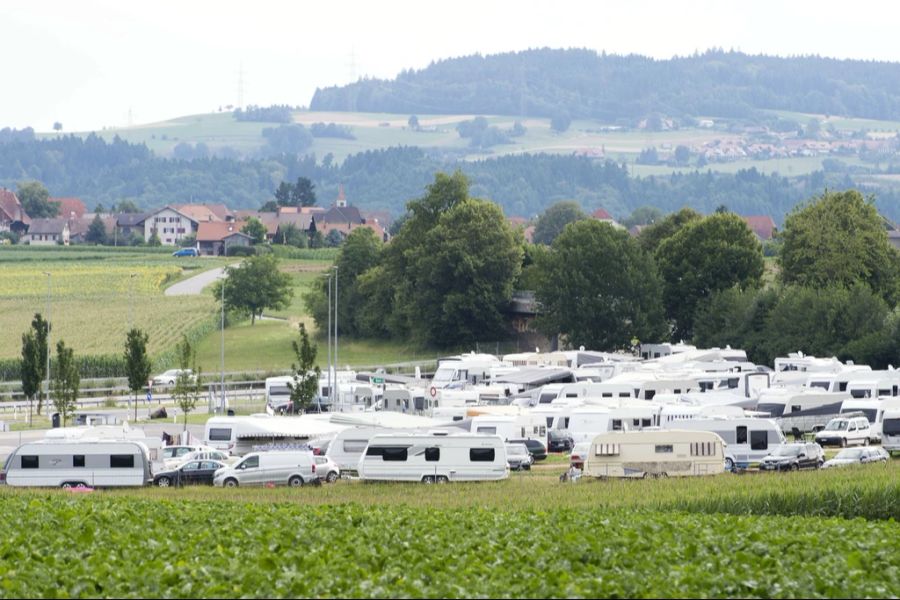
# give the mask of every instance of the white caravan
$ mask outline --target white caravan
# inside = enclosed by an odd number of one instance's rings
[[[594,439],[597,435],[610,431],[611,427],[611,421],[610,408],[598,405],[592,405],[572,409],[569,417],[568,426],[568,430],[575,444],[582,442],[589,442]]]
[[[76,440],[55,439],[29,442],[20,446],[10,455],[0,476],[0,481],[11,486],[67,487],[112,487],[143,486],[152,479],[148,449],[141,442],[121,440],[84,439]]]
[[[280,414],[290,412],[291,406],[290,393],[291,395],[289,384],[293,385],[293,377],[289,376],[268,377],[265,382],[266,412],[271,415]]]
[[[205,445],[239,456],[243,456],[260,446],[279,447],[287,448],[305,444],[312,440],[332,434],[344,429],[346,425],[331,423],[329,413],[321,415],[283,416],[258,415],[229,417],[212,417],[206,423],[203,441]]]
[[[900,407],[892,407],[884,410],[881,428],[882,441],[881,442],[882,448],[891,454],[900,451]]]
[[[539,415],[533,415],[529,413],[523,413],[518,415],[477,415],[471,417],[471,433],[486,435],[499,435],[504,441],[512,439],[535,439],[547,444],[547,427],[545,419]],[[474,413],[471,408],[469,414]]]
[[[702,431],[659,430],[646,431],[610,432],[596,436],[592,442],[584,466],[585,475],[596,477],[638,478],[710,475],[721,474],[725,469],[724,445],[722,439],[714,433]]]
[[[884,415],[889,411],[900,409],[900,399],[889,397],[879,398],[849,399],[844,401],[841,406],[840,415],[845,416],[854,413],[862,413],[868,420],[870,424],[870,440],[876,442],[882,439],[882,432]]]
[[[329,458],[337,464],[342,473],[348,473],[352,474],[356,472],[359,462],[371,440],[377,435],[407,433],[422,430],[408,429],[401,429],[385,427],[376,427],[358,426],[346,429],[338,433],[331,442],[326,453]]]
[[[492,368],[505,366],[497,357],[487,354],[478,354],[472,353],[438,359],[438,367],[432,379],[430,387],[436,390],[444,388],[462,389],[469,385],[474,385],[489,381]]]
[[[717,434],[726,443],[730,457],[726,459],[726,467],[730,470],[737,466],[745,469],[750,463],[757,463],[786,442],[783,433],[776,420],[744,417],[746,418],[707,418],[683,420],[672,426],[674,430],[707,431]]]
[[[794,428],[804,431],[812,431],[819,426],[824,426],[830,419],[838,414],[842,403],[851,396],[846,392],[825,392],[818,389],[800,388],[771,388],[760,393],[756,410],[777,419],[785,431],[790,431]]]
[[[430,433],[384,434],[373,437],[359,463],[357,469],[361,479],[375,481],[408,481],[428,483],[458,481],[482,481],[506,479],[509,473],[505,444],[499,436],[471,434],[447,434],[443,432]]]

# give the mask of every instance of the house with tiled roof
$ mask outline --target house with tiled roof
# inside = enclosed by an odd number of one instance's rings
[[[331,231],[338,231],[345,239],[355,228],[364,227],[372,229],[380,239],[387,241],[388,236],[384,227],[379,222],[368,222],[362,216],[357,207],[349,205],[344,194],[343,186],[340,186],[338,197],[333,205],[322,214],[315,217],[316,229],[327,237]]]
[[[23,208],[15,193],[4,188],[0,188],[0,231],[11,231],[20,235],[26,232],[31,222],[30,218],[26,213]]]
[[[600,221],[608,223],[614,227],[621,229],[625,227],[620,224],[613,218],[609,212],[602,208],[597,208],[591,215],[592,218]]]
[[[769,216],[743,216],[741,217],[758,238],[761,241],[767,241],[773,238],[775,231],[776,225],[773,219]]]
[[[75,197],[50,197],[49,202],[59,204],[59,210],[57,214],[58,218],[71,219],[80,219],[85,216],[87,210],[83,201]]]
[[[23,237],[22,241],[27,244],[32,245],[68,245],[70,240],[70,231],[68,221],[62,218],[37,218],[32,219],[27,233]]]
[[[203,255],[222,256],[227,255],[227,249],[236,246],[250,246],[252,242],[252,237],[240,231],[242,224],[237,222],[200,222],[196,234],[198,251]]]
[[[170,206],[198,223],[203,222],[211,222],[234,221],[234,215],[228,208],[223,205],[191,204],[173,204],[168,206]]]
[[[172,246],[177,245],[185,237],[196,234],[200,221],[195,215],[202,214],[204,222],[221,222],[211,211],[184,211],[172,205],[168,205],[148,214],[144,221],[144,229],[143,233],[145,242],[149,242],[155,232],[162,244]]]

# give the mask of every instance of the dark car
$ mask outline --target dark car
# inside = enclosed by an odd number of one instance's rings
[[[780,471],[797,470],[804,468],[820,468],[824,463],[824,453],[821,447],[815,443],[785,443],[761,460],[759,470],[776,470]]]
[[[511,439],[506,441],[509,443],[520,443],[525,444],[535,461],[543,460],[547,458],[547,450],[545,446],[541,441],[533,439]]]
[[[163,471],[155,475],[153,481],[153,485],[164,487],[190,485],[213,485],[214,474],[217,470],[226,466],[225,463],[209,460],[196,460],[194,461],[189,461],[173,469]]]
[[[548,452],[568,452],[574,448],[574,440],[568,433],[552,430],[548,434]]]

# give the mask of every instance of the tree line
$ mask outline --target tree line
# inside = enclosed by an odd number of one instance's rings
[[[558,118],[593,118],[634,127],[638,121],[660,115],[678,118],[712,117],[757,119],[763,109],[884,119],[900,119],[900,63],[822,58],[818,56],[775,57],[715,49],[662,61],[639,55],[620,56],[583,49],[551,49],[545,48],[483,56],[475,55],[438,61],[421,70],[405,70],[393,80],[365,79],[347,85],[317,89],[310,104],[310,110],[380,112],[404,114],[487,114]]]
[[[769,364],[775,356],[798,350],[883,366],[900,360],[900,255],[888,240],[883,221],[872,203],[855,190],[823,193],[792,210],[779,237],[781,252],[767,270],[761,244],[740,217],[723,207],[706,217],[688,208],[665,216],[634,237],[621,228],[575,214],[547,244],[527,244],[492,202],[471,198],[467,177],[460,172],[437,175],[424,196],[408,203],[408,211],[394,239],[386,246],[367,230],[353,231],[336,259],[339,300],[337,311],[340,334],[359,337],[409,339],[440,348],[460,348],[508,337],[507,310],[514,289],[534,289],[540,308],[536,329],[552,337],[558,334],[565,345],[603,350],[626,350],[643,341],[692,340],[701,346],[730,345],[747,349],[752,361]],[[327,322],[329,278],[322,277],[304,299],[319,328],[323,330]]]

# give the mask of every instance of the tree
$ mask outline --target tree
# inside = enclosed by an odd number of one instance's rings
[[[576,221],[588,218],[576,201],[561,201],[551,206],[537,219],[533,236],[534,243],[550,245],[562,232],[567,225]]]
[[[58,132],[62,131],[63,127],[62,123],[58,121],[57,121],[53,123],[53,127],[54,131]]]
[[[642,230],[638,239],[642,247],[651,254],[655,252],[658,247],[663,240],[675,234],[683,227],[689,223],[702,219],[702,215],[693,209],[685,207],[675,213],[670,214],[661,220],[657,220],[654,224]]]
[[[159,237],[157,230],[154,228],[152,231],[151,236],[147,242],[147,245],[151,247],[158,247],[162,245],[161,239]]]
[[[288,383],[294,413],[302,413],[306,411],[318,393],[318,384],[321,374],[321,370],[315,363],[317,351],[317,347],[311,344],[304,324],[300,322],[299,327],[300,341],[292,340],[293,350],[297,359],[297,363],[292,363],[293,381]]]
[[[651,206],[643,206],[635,209],[630,216],[622,221],[622,225],[628,228],[636,226],[641,226],[652,225],[658,222],[664,217],[664,213],[658,208]]]
[[[128,331],[126,338],[124,357],[126,368],[129,389],[132,393],[134,402],[134,420],[137,421],[137,393],[147,385],[151,370],[151,362],[147,351],[148,335],[138,328],[133,328]]]
[[[689,162],[691,153],[689,148],[684,145],[679,145],[675,148],[674,155],[674,159],[677,165],[682,166],[686,166]]]
[[[80,382],[80,378],[74,358],[74,350],[65,346],[63,339],[56,343],[57,355],[53,371],[53,405],[62,418],[62,427],[66,426],[68,416],[76,410],[77,400]]]
[[[293,206],[306,207],[314,206],[317,200],[316,195],[314,190],[315,186],[310,179],[303,177],[299,177],[293,187],[292,196]]]
[[[551,337],[562,333],[571,348],[583,346],[599,350],[612,350],[630,348],[632,340],[659,341],[666,339],[667,330],[661,300],[662,283],[653,260],[628,233],[593,219],[574,222],[555,240],[549,252],[536,256],[539,273],[536,297],[543,310],[536,323],[539,329]]]
[[[30,181],[17,184],[16,194],[20,201],[25,212],[32,218],[53,218],[58,216],[60,205],[58,202],[49,202],[49,192],[45,186],[38,181]]]
[[[32,421],[32,404],[35,398],[40,392],[43,379],[41,375],[44,365],[41,361],[40,351],[35,333],[32,329],[22,335],[22,356],[20,366],[20,376],[22,384],[22,391],[29,404],[29,425]]]
[[[100,245],[106,243],[106,228],[99,214],[96,214],[89,227],[85,235],[85,241],[89,243]]]
[[[325,247],[335,248],[340,247],[344,240],[342,233],[336,229],[331,229],[325,239]]]
[[[269,200],[263,204],[260,208],[260,212],[277,212],[279,204],[276,200]]]
[[[37,357],[36,374],[38,381],[46,380],[48,376],[47,367],[49,346],[48,341],[50,326],[49,322],[43,318],[39,312],[34,315],[31,325],[34,335],[36,346]],[[39,394],[36,413],[40,415],[44,398]],[[48,396],[50,392],[48,388],[47,392]]]
[[[251,325],[255,324],[256,317],[261,316],[264,309],[280,309],[286,307],[293,294],[291,277],[279,271],[277,258],[271,254],[249,256],[237,267],[226,267],[225,271],[227,275],[224,294],[226,310],[232,311],[249,312],[251,317]],[[213,286],[213,293],[216,299],[221,298],[221,281]]]
[[[279,185],[274,194],[276,200],[277,206],[296,206],[293,202],[293,185],[283,180]]]
[[[188,414],[195,409],[202,394],[201,374],[196,365],[196,350],[184,334],[182,340],[176,347],[176,353],[178,357],[179,372],[176,378],[173,397],[177,405],[184,415],[184,431],[187,427]]]
[[[805,205],[796,207],[786,218],[784,227],[777,237],[784,242],[778,259],[781,281],[786,284],[825,288],[833,286],[848,287],[860,282],[869,286],[893,307],[900,298],[900,254],[890,245],[883,222],[871,199],[867,200],[855,189],[842,192],[826,192]]]
[[[252,244],[255,245],[265,242],[267,234],[266,226],[258,219],[254,217],[250,217],[247,222],[241,230],[241,232],[249,235],[252,239]]]
[[[732,213],[717,213],[699,220],[689,223],[672,236],[663,240],[654,254],[664,282],[664,303],[668,317],[674,322],[674,337],[686,339],[692,335],[694,316],[699,304],[714,292],[736,286],[745,289],[759,286],[764,269],[761,245],[742,219]]]
[[[140,213],[140,210],[136,204],[132,200],[124,199],[119,201],[117,205],[113,205],[110,212],[129,213]]]
[[[279,227],[277,234],[276,241],[280,241],[282,245],[289,245],[300,248],[305,248],[308,244],[308,238],[307,234],[294,224],[289,222]]]
[[[420,127],[419,120],[416,115],[411,115],[408,120],[408,127],[413,130],[418,131]]]
[[[557,133],[562,133],[568,130],[571,124],[571,118],[568,113],[562,112],[554,115],[551,119],[550,125],[552,130]]]

